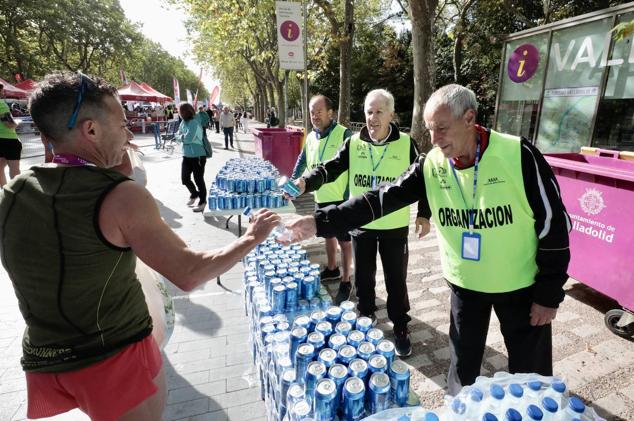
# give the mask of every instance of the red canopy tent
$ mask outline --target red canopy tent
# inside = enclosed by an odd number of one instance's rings
[[[21,82],[14,85],[14,86],[23,90],[29,93],[29,94],[36,88],[37,84],[38,83],[31,79],[28,79]]]
[[[135,82],[132,80],[129,84],[122,87],[118,89],[119,98],[123,100],[136,101],[159,102],[166,101],[160,97],[153,93],[148,92]]]
[[[12,85],[6,81],[0,78],[0,84],[4,85],[4,96],[7,98],[11,98],[24,99],[28,97],[29,93],[22,89],[16,87]]]
[[[163,100],[158,102],[173,102],[172,98],[168,96],[161,93],[153,88],[149,85],[144,82],[143,81],[140,85],[143,89],[159,97],[163,98]]]

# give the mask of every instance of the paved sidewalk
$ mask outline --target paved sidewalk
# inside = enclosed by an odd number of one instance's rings
[[[222,277],[222,286],[213,281],[190,294],[172,288],[177,316],[174,333],[164,352],[169,391],[164,420],[264,420],[264,404],[259,398],[258,386],[247,348],[247,323],[240,298],[242,267],[239,263]],[[616,304],[580,283],[571,281],[566,285],[567,296],[553,325],[555,372],[568,380],[569,387],[611,420],[634,420],[634,345],[610,333],[603,325],[603,314]],[[414,353],[406,361],[413,368],[412,385],[426,408],[436,408],[442,405],[448,361],[449,291],[441,275],[435,237],[435,232],[421,241],[410,235],[410,262],[408,270],[408,284],[412,321],[411,327]],[[236,238],[237,224],[233,219],[225,230],[225,218],[204,218],[186,206],[187,191],[180,183],[180,155],[169,156],[152,148],[153,138],[141,135],[136,141],[141,144],[148,173],[148,188],[155,197],[164,219],[189,245],[198,250],[221,247]],[[25,420],[26,391],[19,361],[23,323],[12,288],[4,270],[0,268],[0,420]],[[225,161],[232,157],[253,155],[253,141],[251,135],[237,134],[239,151],[224,151],[222,135],[209,132],[215,151],[207,165],[206,178],[208,184]],[[487,341],[483,374],[490,374],[506,367],[506,352],[497,320],[493,318]],[[377,286],[379,326],[390,336],[391,328],[385,309],[386,295],[380,261],[377,261]],[[323,241],[314,240],[306,244],[312,261],[325,262]],[[87,420],[78,410],[52,419],[59,420]],[[313,206],[309,197],[298,204],[299,213],[310,212]],[[35,158],[24,162],[23,168],[42,159]],[[335,283],[327,286],[332,292],[338,287]]]

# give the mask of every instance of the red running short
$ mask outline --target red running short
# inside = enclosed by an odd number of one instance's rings
[[[151,334],[144,339],[128,346],[118,353],[109,358],[82,369],[67,372],[53,373],[26,372],[28,400],[27,418],[40,418],[49,417],[78,408],[87,414],[94,421],[110,421],[115,420],[129,411],[157,392],[153,379],[158,375],[162,366],[161,352]]]

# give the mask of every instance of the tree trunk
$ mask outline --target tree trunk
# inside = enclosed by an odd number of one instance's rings
[[[277,96],[277,116],[279,120],[278,128],[284,128],[286,125],[286,114],[284,104],[284,85],[283,81],[278,80],[274,83]]]
[[[274,87],[274,83],[268,80],[267,85],[268,96],[267,101],[267,108],[272,108],[270,107],[276,106],[275,103]]]
[[[461,84],[462,77],[461,73],[462,57],[462,43],[464,36],[461,29],[459,29],[455,36],[454,46],[453,51],[453,57],[454,79],[454,83]]]
[[[340,55],[340,84],[339,103],[338,122],[346,127],[350,123],[350,98],[351,84],[350,80],[351,70],[351,61],[354,31],[354,0],[345,0],[344,9],[344,26],[341,40],[339,41]]]
[[[307,97],[307,93],[304,87],[303,73],[298,72],[297,74],[300,90],[301,106],[302,120],[307,114],[307,106],[308,102]],[[310,125],[310,121],[306,119],[308,126],[311,126]],[[304,128],[308,130],[309,127]]]
[[[431,95],[434,84],[435,74],[433,51],[433,24],[438,0],[416,0],[409,2],[412,25],[412,37],[414,80],[414,101],[411,132],[411,136],[416,140],[420,151],[425,152],[432,148],[429,137],[424,127],[423,114],[426,99]]]

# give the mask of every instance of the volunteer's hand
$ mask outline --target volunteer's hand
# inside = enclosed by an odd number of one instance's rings
[[[425,236],[430,232],[430,224],[429,219],[421,217],[417,217],[415,221],[415,233],[419,234],[418,235],[418,238],[421,239]]]
[[[286,246],[292,242],[297,242],[311,238],[316,235],[316,224],[314,216],[305,216],[297,219],[286,225],[286,228],[292,232],[292,241],[278,241]]]
[[[291,201],[304,194],[306,185],[303,177],[299,177],[299,178],[292,181],[299,190],[299,194],[295,197],[288,195],[285,191],[283,194],[286,199]]]
[[[531,308],[530,315],[530,322],[531,326],[538,326],[545,325],[551,323],[555,319],[558,308],[547,307],[540,305],[536,303],[533,303]]]
[[[280,216],[277,214],[267,209],[260,209],[253,213],[250,219],[250,224],[247,229],[245,235],[253,237],[256,242],[260,243],[267,239],[272,230],[280,223]]]

